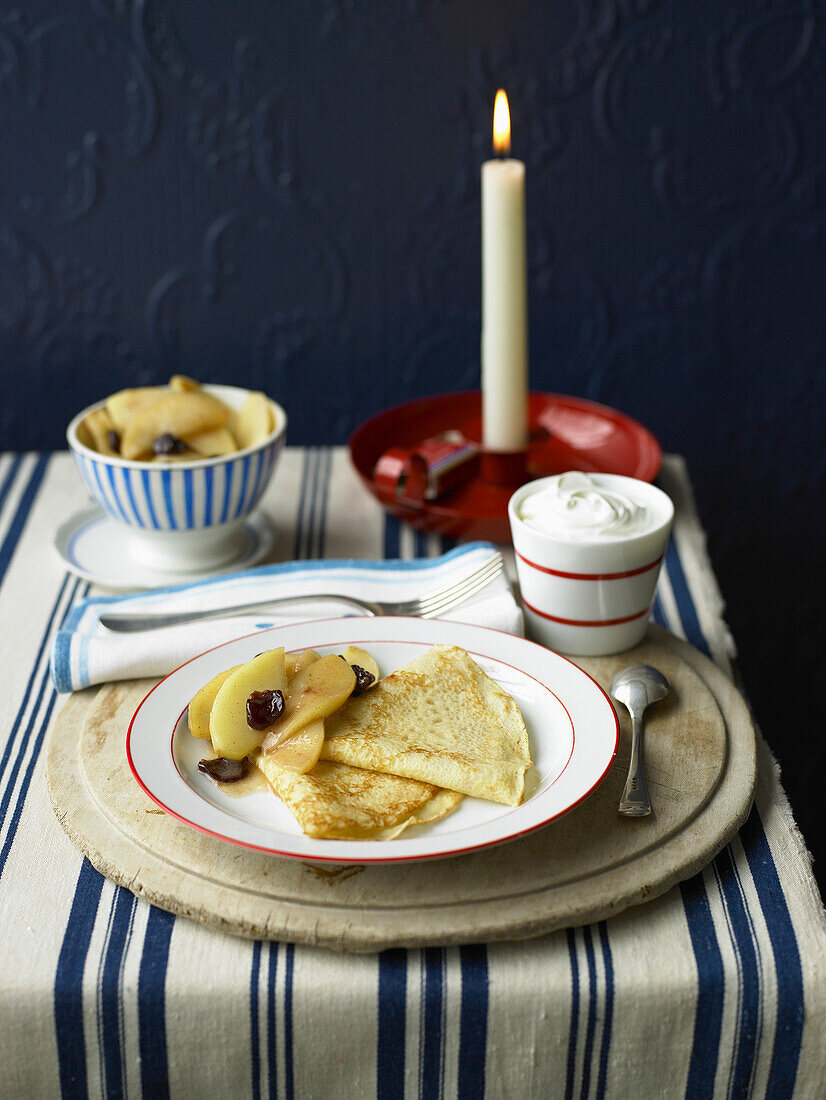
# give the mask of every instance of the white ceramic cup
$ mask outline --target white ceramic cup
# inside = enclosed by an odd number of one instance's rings
[[[666,549],[674,517],[673,503],[665,493],[649,483],[620,475],[590,474],[596,486],[625,494],[647,510],[652,524],[637,534],[605,534],[589,538],[573,538],[537,530],[519,516],[524,499],[550,485],[554,478],[538,479],[519,488],[509,500],[509,515],[522,601],[531,637],[547,647],[573,655],[592,656],[620,652],[636,645],[644,637],[654,597],[661,562]]]

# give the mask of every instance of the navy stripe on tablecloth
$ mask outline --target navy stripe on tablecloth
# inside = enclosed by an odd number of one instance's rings
[[[787,978],[790,988],[778,1003],[771,1068],[772,1090],[766,1094],[777,1100],[792,1095],[802,1043],[802,1018],[797,997],[802,995],[802,974],[799,949],[772,854],[756,807],[742,831],[740,838],[769,933],[777,979]],[[680,886],[697,964],[699,991],[686,1097],[706,1095],[709,1081],[713,1081],[719,1053],[725,977],[702,874]],[[754,929],[750,919],[741,918],[738,902],[740,883],[728,881],[737,867],[729,851],[727,867],[718,860],[715,866],[724,898],[737,917],[732,922],[735,952],[744,963],[743,988],[737,1029],[738,1041],[731,1086],[745,1089],[755,1073],[757,1046],[750,1036],[754,1016],[762,1011],[763,986],[756,964]],[[673,538],[666,554],[665,564],[688,641],[703,652],[709,652],[676,543]]]
[[[285,1100],[293,1100],[294,1094],[293,1024],[293,983],[295,946],[291,944],[285,944],[284,1017]]]
[[[458,1100],[474,1100],[485,1095],[489,988],[488,954],[486,946],[477,944],[460,947],[461,983],[460,1039],[458,1070]]]
[[[702,873],[679,885],[688,930],[694,954],[698,986],[694,1030],[686,1083],[686,1100],[698,1100],[706,1096],[715,1079],[720,1052],[725,989],[725,970],[709,901]],[[675,632],[681,632],[698,648],[706,648],[674,538],[669,543],[663,564],[673,591],[680,623],[668,622],[659,596],[655,601],[652,619]]]
[[[606,1095],[613,1021],[614,987],[614,974],[608,927],[604,921],[594,925],[566,930],[568,957],[571,976],[571,994],[565,1089],[566,1100],[570,1100],[578,1093],[585,1100],[591,1096],[593,1076],[596,1072],[595,1096],[598,1100]],[[588,978],[587,997],[585,1001],[586,1015],[581,1062],[581,1074],[577,1090],[577,1072],[580,1034],[579,1021],[581,1000],[579,951],[577,945],[581,938]],[[602,977],[600,982],[594,938],[599,937]],[[603,1024],[597,1041],[598,1023]]]
[[[87,1091],[86,1052],[83,1023],[83,974],[104,880],[84,857],[81,867],[71,909],[56,968],[54,991],[55,1032],[57,1045],[61,1091],[63,1097],[86,1097]]]
[[[99,1051],[102,1062],[102,1078],[105,1082],[105,1096],[112,1099],[126,1095],[125,1063],[123,1056],[123,992],[122,981],[125,958],[132,932],[137,898],[129,891],[118,885],[113,896],[106,946],[103,953],[98,981],[100,992],[98,1011]]]
[[[168,1062],[165,1010],[165,988],[170,946],[175,920],[173,915],[152,905],[149,910],[139,970],[138,987],[138,1021],[142,1092],[155,1100],[165,1100],[169,1095]]]
[[[62,583],[48,619],[32,669],[20,702],[18,710],[12,725],[12,733],[7,742],[0,765],[0,782],[2,780],[12,753],[15,739],[14,733],[18,728],[28,705],[31,700],[33,691],[33,685],[47,645],[52,635],[52,630],[70,579],[67,573]],[[4,813],[3,803],[0,803],[0,824],[2,824]],[[10,793],[14,783],[14,776],[8,788]],[[77,580],[74,584],[74,591],[78,589],[79,583]]]
[[[278,945],[271,942],[268,946],[267,1005],[267,1044],[268,1078],[269,1087],[268,1092],[269,1100],[276,1100],[278,1092],[277,1085],[277,1020],[275,996],[278,958]]]
[[[35,687],[37,671],[51,636],[53,625],[66,589],[65,578],[57,597],[39,648],[38,655],[21,702],[4,757],[0,777],[4,773],[20,722],[28,704],[34,699],[28,723],[19,741],[17,754],[8,773],[4,792],[0,801],[0,826],[4,825],[18,775],[25,761],[27,750],[31,747],[29,761],[22,778],[15,806],[10,817],[5,839],[0,852],[0,879],[13,843],[33,774],[57,698],[56,693],[50,686],[47,692],[50,672],[48,662],[40,677],[39,686]],[[71,587],[70,602],[76,597],[80,583],[77,579]],[[38,719],[40,724],[37,734],[32,738]],[[84,588],[84,593],[89,590],[87,584]]]
[[[0,585],[2,583],[29,516],[35,499],[44,477],[49,460],[49,455],[42,455],[36,460],[3,541],[0,545]],[[0,501],[0,508],[20,468],[14,461],[3,486],[4,493]]]
[[[1,513],[7,497],[20,469],[23,459],[22,454],[17,454],[10,462],[1,486],[0,487],[0,511]]]
[[[259,1027],[259,985],[262,942],[254,942],[253,947],[250,980],[249,1002],[250,1008],[251,1062],[251,1089],[253,1100],[260,1100],[260,1077],[261,1069]]]
[[[293,559],[297,560],[308,557],[304,544],[304,535],[307,524],[307,514],[309,507],[309,496],[308,489],[311,482],[311,475],[314,462],[315,451],[308,448],[304,453],[300,486],[299,491],[293,550]]]
[[[596,1023],[597,1003],[597,986],[596,967],[592,936],[590,926],[585,926],[582,930],[588,974],[588,1006],[583,1061],[583,1068],[580,1094],[583,1100],[587,1100],[590,1089],[590,1079]]]
[[[730,847],[726,847],[714,860],[713,866],[717,881],[725,906],[726,917],[736,956],[739,979],[738,986],[737,1026],[735,1038],[735,1051],[728,1083],[728,1095],[745,1096],[750,1095],[758,1047],[762,995],[756,945],[737,870]]]
[[[774,956],[778,991],[776,1014],[777,1019],[766,1096],[782,1100],[793,1095],[802,1040],[804,1013],[802,967],[793,926],[778,874],[756,805],[739,834],[767,919],[767,926]]]
[[[599,1060],[596,1096],[598,1100],[606,1095],[607,1085],[607,1072],[609,1064],[613,1017],[614,985],[614,976],[612,955],[610,947],[608,929],[606,924],[603,920],[598,925],[602,954],[605,986],[605,994],[603,1010],[603,1032]]]
[[[382,952],[379,956],[377,1002],[377,1096],[382,1100],[391,1100],[404,1097],[405,1069],[405,1038],[407,975],[407,951],[399,948]]]
[[[436,1100],[441,1095],[444,1063],[443,1034],[445,951],[441,948],[426,948],[421,954],[422,971],[421,988],[421,1002],[423,1009],[421,1016],[420,1055],[420,1100]]]

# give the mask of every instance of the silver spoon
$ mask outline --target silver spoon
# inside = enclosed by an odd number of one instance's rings
[[[625,668],[614,677],[609,688],[610,695],[626,707],[631,717],[632,729],[631,757],[628,776],[618,808],[619,814],[629,817],[641,817],[651,814],[651,807],[644,776],[642,736],[644,711],[651,704],[663,699],[670,691],[669,681],[658,669],[646,664],[637,664]]]

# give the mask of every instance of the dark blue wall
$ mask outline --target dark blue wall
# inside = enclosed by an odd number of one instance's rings
[[[757,714],[789,771],[793,800],[816,792],[808,735],[781,723],[783,697],[767,678],[776,659],[785,677],[798,667],[810,701],[820,663],[823,606],[800,586],[823,556],[826,311],[826,59],[823,5],[816,0],[559,0],[553,4],[518,0],[296,0],[290,3],[235,0],[1,0],[0,13],[0,443],[11,448],[61,447],[63,425],[78,408],[120,386],[164,379],[173,371],[264,388],[287,405],[293,442],[342,441],[367,414],[422,393],[477,386],[480,318],[479,166],[488,154],[493,94],[500,84],[509,91],[515,152],[528,166],[532,386],[597,399],[639,417],[669,449],[687,456]]]

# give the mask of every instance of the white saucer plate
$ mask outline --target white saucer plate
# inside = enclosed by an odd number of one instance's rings
[[[187,583],[223,573],[247,568],[263,559],[272,547],[274,536],[272,524],[262,511],[255,512],[243,522],[239,551],[218,567],[205,570],[167,570],[143,564],[132,557],[128,528],[110,519],[99,508],[91,508],[75,514],[59,527],[54,537],[54,547],[66,568],[72,573],[106,588],[117,590],[147,589]]]
[[[607,695],[591,677],[565,658],[525,639],[482,627],[435,620],[383,617],[332,619],[270,628],[219,646],[186,663],[154,687],[135,712],[127,736],[127,755],[134,777],[150,798],[168,813],[209,836],[264,853],[307,861],[346,864],[397,863],[455,856],[511,840],[550,823],[585,799],[603,779],[617,754],[619,723]],[[312,648],[323,654],[357,644],[374,654],[384,675],[402,666],[434,644],[454,644],[466,649],[488,675],[514,696],[528,730],[534,766],[527,772],[524,803],[514,808],[465,796],[457,809],[436,823],[410,828],[390,842],[323,840],[306,837],[286,807],[265,789],[238,798],[197,770],[206,745],[189,734],[185,710],[194,693],[218,672],[248,659],[264,649],[283,645],[289,652]]]

